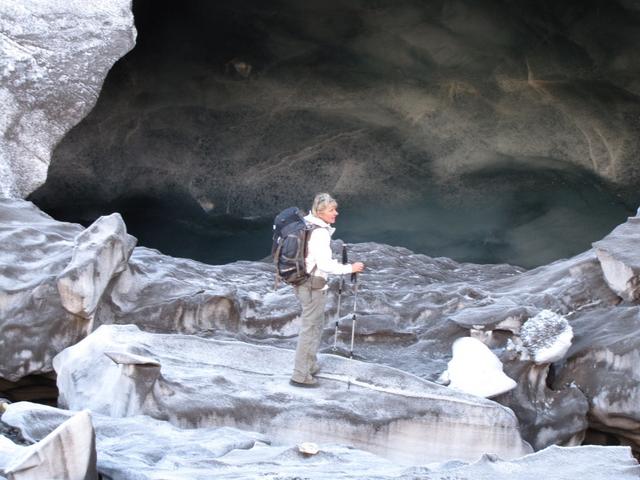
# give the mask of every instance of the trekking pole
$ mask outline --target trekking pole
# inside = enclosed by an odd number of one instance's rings
[[[352,273],[351,278],[352,282],[354,282],[354,304],[352,318],[352,328],[350,349],[350,353],[349,358],[352,359],[353,357],[354,343],[356,320],[356,308],[357,304],[358,282],[357,273]]]
[[[341,308],[341,301],[344,284],[344,275],[341,275],[338,290],[338,295],[337,310],[335,324],[334,340],[333,351],[337,351],[337,340],[339,327],[339,323]],[[348,263],[346,246],[343,244],[342,251],[342,264],[346,264]]]

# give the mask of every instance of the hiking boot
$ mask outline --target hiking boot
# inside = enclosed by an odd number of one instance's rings
[[[320,366],[316,364],[310,369],[310,374],[312,375],[316,375],[320,370]]]
[[[314,379],[312,378],[311,380],[304,382],[299,382],[292,379],[289,380],[290,385],[298,387],[307,388],[317,388],[318,386],[318,382]]]

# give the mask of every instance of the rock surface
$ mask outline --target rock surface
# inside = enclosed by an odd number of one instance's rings
[[[82,411],[61,422],[45,436],[32,445],[25,447],[17,446],[4,437],[0,437],[0,469],[9,480],[31,480],[54,479],[85,480],[98,480],[98,474],[96,460],[95,432],[91,420],[91,414],[87,411]],[[8,454],[4,459],[2,453]]]
[[[0,198],[0,239],[3,245],[1,262],[0,291],[0,343],[4,356],[0,371],[2,378],[14,381],[27,375],[51,372],[51,358],[62,349],[77,342],[91,331],[93,313],[105,289],[117,274],[128,266],[127,260],[135,244],[135,238],[127,235],[125,226],[118,214],[98,220],[85,231],[81,226],[57,222],[24,201]],[[18,208],[4,208],[13,205]]]
[[[96,102],[103,82],[114,62],[133,47],[136,34],[129,0],[100,1],[26,0],[3,0],[0,7],[0,100],[3,106],[3,114],[0,123],[0,196],[23,198],[45,182],[53,148],[67,132],[89,112]]]
[[[530,271],[504,265],[460,264],[450,260],[417,255],[405,249],[370,243],[350,245],[351,256],[365,261],[370,268],[360,278],[355,346],[357,359],[392,366],[433,382],[442,374],[451,358],[450,347],[456,339],[470,336],[484,342],[502,361],[505,373],[519,384],[514,390],[495,398],[516,412],[524,439],[538,450],[552,444],[579,445],[588,427],[601,428],[624,443],[634,439],[635,403],[613,401],[621,416],[632,420],[621,422],[622,427],[608,427],[591,412],[596,390],[616,392],[615,376],[605,373],[617,365],[614,356],[600,363],[604,373],[583,392],[571,382],[555,383],[559,365],[563,365],[563,378],[591,378],[589,362],[571,361],[577,352],[573,347],[557,363],[537,365],[522,354],[521,326],[545,309],[565,317],[574,330],[574,319],[583,319],[586,339],[578,340],[585,349],[579,356],[599,355],[595,337],[622,338],[631,332],[624,322],[607,322],[628,307],[608,286],[595,250]],[[112,278],[100,296],[94,315],[94,328],[104,324],[135,324],[148,332],[185,333],[294,349],[300,307],[289,287],[274,291],[272,265],[260,262],[240,262],[216,267],[189,260],[172,258],[146,248],[135,248],[124,270]],[[1,315],[3,377],[16,380],[28,374],[51,371],[51,357],[89,334],[89,321],[63,309],[55,281],[72,259],[75,238],[84,230],[80,226],[53,221],[26,201],[0,200],[2,277]],[[331,289],[328,300],[327,323],[322,346],[326,353],[346,354],[351,330],[351,314],[339,319],[337,350],[332,350],[337,299]],[[132,386],[144,390],[158,374],[155,360],[142,352],[129,352],[140,357],[124,357],[115,349],[105,361],[135,376],[135,371],[149,371],[145,381]],[[353,309],[353,291],[348,283],[342,302],[342,313]],[[636,377],[625,371],[624,393],[636,391]],[[605,334],[598,328],[603,323],[612,329]],[[628,355],[637,355],[636,347],[630,347]]]
[[[549,364],[538,365],[530,361],[520,361],[517,356],[510,359],[504,359],[506,373],[517,382],[517,388],[494,399],[512,409],[520,421],[522,436],[537,450],[553,445],[574,446],[582,444],[590,424],[588,418],[589,403],[585,395],[575,384],[569,383],[554,385]]]
[[[0,350],[2,354],[0,365],[0,377],[14,381],[31,374],[51,372],[51,358],[67,346],[77,342],[89,332],[86,319],[71,314],[63,308],[57,287],[57,277],[70,261],[73,245],[73,238],[84,230],[81,226],[57,222],[36,209],[29,203],[18,200],[0,199],[0,312]]]
[[[637,252],[637,246],[640,241],[640,217],[630,217],[625,223],[619,226],[603,239],[593,244],[608,284],[612,290],[625,300],[632,302],[640,300],[640,256]]]
[[[593,428],[599,431],[611,434],[623,444],[632,444],[635,450],[640,450],[640,375],[638,368],[640,357],[640,341],[637,334],[640,329],[640,308],[636,306],[622,306],[612,310],[596,310],[579,314],[571,321],[577,337],[568,353],[567,359],[561,366],[553,383],[554,389],[571,383],[582,391],[589,401],[589,421]]]
[[[106,217],[101,217],[75,238],[72,258],[70,262],[58,277],[57,285],[63,307],[72,314],[80,316],[86,319],[92,319],[101,297],[109,283],[115,276],[125,270],[128,266],[128,261],[136,242],[136,238],[127,234],[125,225],[120,215],[115,213]]]
[[[144,480],[157,478],[181,480],[186,477],[195,480],[207,480],[211,478],[240,479],[272,475],[278,478],[311,478],[315,480],[357,479],[367,478],[405,480],[427,477],[434,480],[449,480],[453,478],[481,480],[510,480],[515,477],[524,480],[533,480],[549,474],[549,469],[553,468],[554,480],[569,480],[577,477],[587,480],[598,480],[605,478],[624,480],[637,478],[640,468],[629,452],[629,448],[592,446],[569,448],[553,447],[515,460],[504,461],[490,454],[471,464],[458,461],[414,467],[398,465],[368,452],[333,443],[319,444],[320,453],[312,456],[303,456],[293,445],[269,445],[269,439],[261,435],[225,427],[217,428],[182,429],[165,422],[143,416],[116,418],[93,414],[98,455],[97,463],[100,473],[110,478],[122,480]],[[73,414],[73,412],[23,402],[13,405],[2,418],[21,429],[24,434],[36,440],[40,439]]]
[[[136,248],[118,217],[104,218],[88,229],[53,221],[25,202],[0,202],[0,377],[12,380],[51,370],[51,359],[57,352],[63,402],[80,409],[84,404],[116,416],[145,413],[191,427],[220,423],[264,430],[281,446],[255,445],[256,435],[228,429],[212,431],[212,444],[166,456],[153,441],[162,430],[187,443],[206,429],[187,432],[141,417],[105,421],[106,472],[136,478],[192,468],[193,478],[209,478],[212,467],[231,477],[285,465],[295,476],[314,468],[318,478],[352,478],[354,467],[365,465],[372,475],[400,478],[455,476],[541,478],[540,462],[571,463],[570,478],[638,478],[638,466],[622,448],[552,449],[507,462],[488,456],[471,466],[460,463],[406,470],[370,454],[327,443],[319,457],[303,460],[289,442],[313,434],[323,443],[338,439],[404,462],[475,456],[489,447],[511,458],[527,450],[508,408],[428,383],[444,369],[453,342],[480,339],[494,351],[518,386],[498,399],[514,410],[522,426],[521,435],[538,450],[552,444],[578,445],[589,428],[640,451],[638,317],[637,224],[633,218],[582,255],[528,272],[508,266],[481,266],[431,258],[379,244],[356,244],[351,250],[371,267],[360,291],[356,354],[368,364],[325,354],[318,392],[297,392],[281,382],[289,375],[291,351],[297,327],[298,304],[289,290],[271,292],[271,266],[258,262],[212,267]],[[287,198],[297,202],[307,185],[264,196],[310,163],[328,166],[313,173],[318,182],[337,192],[411,200],[431,177],[446,188],[482,184],[484,173],[502,165],[559,171],[568,162],[624,186],[640,178],[635,160],[638,145],[638,85],[632,48],[639,11],[623,1],[612,2],[605,13],[553,7],[552,30],[569,33],[548,37],[549,12],[534,4],[502,9],[499,23],[470,2],[455,1],[438,8],[411,2],[355,8],[339,22],[316,22],[330,11],[312,2],[313,26],[289,11],[276,30],[254,28],[246,45],[261,44],[253,59],[228,59],[224,73],[204,72],[187,57],[185,70],[191,77],[182,97],[168,101],[152,82],[137,81],[138,73],[125,66],[118,74],[136,98],[107,98],[103,106],[116,105],[114,116],[89,118],[89,131],[108,131],[98,149],[80,128],[61,148],[59,158],[90,159],[79,168],[55,167],[79,198],[94,187],[87,179],[114,180],[94,192],[109,202],[123,195],[176,189],[208,211],[249,213]],[[54,144],[93,107],[106,72],[132,46],[135,34],[128,0],[108,3],[6,0],[0,7],[0,97],[6,109],[0,124],[0,196],[23,197],[42,183]],[[81,412],[82,435],[70,434],[64,423],[38,444],[23,448],[0,436],[0,461],[10,479],[43,475],[23,470],[36,456],[49,477],[54,469],[69,469],[66,456],[44,450],[81,445],[79,476],[95,477],[92,434]],[[527,327],[547,309],[565,318],[577,334],[573,347],[542,356]],[[144,440],[142,458],[161,461],[150,468],[119,464],[120,429],[131,419],[126,429]],[[166,174],[172,150],[187,145],[194,146],[183,162],[188,168]],[[146,175],[130,175],[124,153],[145,152]],[[128,332],[129,338],[82,351],[109,331]],[[258,2],[246,6],[258,20],[274,16]],[[261,345],[180,336],[175,332],[244,340]],[[351,325],[347,316],[338,320],[341,346]],[[146,334],[110,323],[136,325],[171,336]],[[305,65],[315,65],[322,78],[306,77]],[[323,57],[328,41],[340,55]],[[598,35],[612,42],[603,52]],[[211,51],[215,63],[228,53]],[[197,467],[184,459],[198,455]],[[124,165],[103,161],[122,157]],[[520,342],[535,362],[521,354]],[[391,83],[380,72],[393,71]],[[549,60],[549,43],[558,56]],[[451,440],[459,434],[470,443]]]
[[[524,438],[538,449],[555,443],[577,445],[590,423],[587,418],[588,400],[574,385],[562,385],[549,389],[551,365],[537,367],[530,361],[521,359],[517,349],[522,324],[544,309],[566,316],[571,324],[573,316],[594,311],[591,322],[604,322],[608,312],[618,309],[619,297],[609,289],[594,251],[529,271],[504,265],[460,264],[448,259],[417,255],[405,249],[370,243],[350,245],[352,257],[364,260],[369,268],[360,280],[355,348],[356,357],[365,361],[392,366],[428,380],[436,380],[451,360],[450,347],[456,339],[471,336],[485,342],[504,364],[504,372],[519,383],[517,389],[496,398],[518,414]],[[206,265],[190,260],[170,258],[147,248],[134,248],[126,268],[111,280],[101,295],[94,314],[94,328],[104,324],[135,324],[146,331],[196,334],[294,349],[300,308],[290,287],[274,290],[272,265],[260,262],[241,262],[219,266]],[[87,320],[70,315],[63,307],[54,281],[71,261],[75,237],[84,230],[80,226],[52,221],[29,203],[18,200],[0,201],[0,216],[8,220],[0,225],[3,293],[2,303],[1,341],[20,330],[13,343],[3,343],[3,377],[16,379],[31,373],[51,370],[51,357],[90,333]],[[337,297],[330,292],[327,312],[328,326],[324,333],[323,351],[345,355],[351,329],[351,314],[339,319],[337,350],[332,350]],[[153,363],[147,358],[131,360],[114,357],[123,370],[140,370]],[[343,297],[342,312],[349,312],[353,306],[353,293],[349,284]]]
[[[206,471],[211,479],[211,471],[223,467],[217,459],[235,449],[250,449],[258,442],[264,443],[268,440],[262,435],[226,427],[215,428],[182,429],[163,421],[156,420],[146,416],[137,416],[125,418],[115,418],[93,413],[92,418],[96,433],[97,465],[100,473],[114,479],[168,478],[204,478]],[[33,442],[39,442],[53,430],[73,416],[75,412],[23,402],[10,405],[2,420],[17,428]],[[191,473],[199,475],[192,477]]]
[[[437,184],[438,199],[459,188],[449,205],[458,205],[470,190],[481,199],[497,188],[504,194],[506,211],[538,175],[540,188],[549,189],[555,181],[568,181],[587,169],[610,182],[632,186],[640,177],[635,156],[640,146],[636,116],[640,113],[638,63],[631,47],[640,40],[639,12],[627,3],[614,0],[596,9],[571,1],[540,7],[537,2],[457,0],[417,2],[409,0],[371,4],[350,0],[327,7],[323,0],[283,1],[276,6],[250,0],[238,7],[218,2],[178,9],[171,1],[137,6],[135,13],[141,31],[139,46],[113,70],[98,107],[59,145],[50,171],[51,183],[41,196],[52,209],[66,202],[104,205],[135,195],[156,197],[170,193],[182,194],[209,212],[256,216],[308,199],[309,164],[318,190],[330,190],[346,200],[405,202],[419,198]],[[249,77],[232,75],[230,65],[251,65]],[[504,170],[506,182],[493,181]]]
[[[515,458],[531,451],[529,446],[520,439],[517,420],[511,411],[493,402],[456,392],[392,368],[326,355],[320,359],[320,388],[302,389],[289,385],[294,352],[277,348],[203,339],[192,336],[142,333],[136,326],[103,325],[82,341],[58,354],[54,360],[58,381],[60,406],[74,410],[87,408],[94,412],[117,417],[143,414],[165,419],[184,427],[226,425],[243,429],[257,429],[280,443],[301,441],[346,443],[404,463],[418,464],[455,458],[472,461],[484,453],[495,453],[504,458]],[[122,357],[118,365],[112,361],[114,350]],[[469,442],[457,442],[458,438],[467,438]]]

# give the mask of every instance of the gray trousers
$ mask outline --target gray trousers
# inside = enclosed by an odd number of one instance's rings
[[[299,382],[310,382],[312,379],[312,374],[317,368],[317,354],[320,344],[325,321],[324,313],[327,296],[327,290],[315,289],[310,288],[309,281],[295,288],[296,295],[302,305],[301,324],[295,358],[295,362],[292,380]]]

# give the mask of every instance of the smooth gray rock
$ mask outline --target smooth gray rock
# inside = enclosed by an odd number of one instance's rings
[[[88,319],[92,318],[102,295],[111,280],[128,267],[127,263],[137,241],[135,237],[127,234],[124,222],[119,214],[115,213],[108,216],[101,217],[75,238],[72,258],[70,262],[58,277],[57,285],[63,307],[72,314]]]
[[[587,397],[574,385],[559,385],[551,389],[547,386],[550,365],[537,366],[525,355],[526,361],[521,358],[522,340],[513,332],[520,332],[523,323],[529,319],[525,316],[512,316],[508,325],[501,325],[509,332],[505,333],[497,329],[505,313],[513,309],[513,304],[526,305],[533,318],[538,311],[547,309],[570,318],[577,312],[588,311],[599,308],[614,309],[619,300],[606,284],[600,265],[593,250],[575,257],[522,273],[509,279],[499,280],[491,283],[490,303],[484,300],[462,310],[465,326],[483,333],[478,337],[493,347],[504,365],[504,372],[519,384],[515,389],[495,399],[501,403],[511,408],[521,421],[523,437],[537,450],[553,444],[576,445],[581,442],[589,423],[587,415],[589,409]],[[496,306],[506,305],[502,314]],[[454,321],[461,314],[455,314],[450,318]],[[569,351],[562,359],[571,357]],[[494,306],[486,308],[485,303]],[[473,317],[477,311],[477,321]]]
[[[396,369],[323,354],[320,360],[319,389],[305,389],[289,385],[294,354],[293,350],[203,339],[192,336],[143,333],[135,326],[103,325],[82,341],[58,354],[54,360],[60,394],[59,405],[73,410],[88,408],[95,412],[116,416],[143,414],[169,420],[176,425],[194,427],[224,425],[261,431],[280,443],[301,442],[343,442],[404,463],[416,464],[453,458],[474,460],[484,453],[496,453],[505,458],[515,458],[531,451],[529,446],[520,439],[517,420],[511,411],[496,403],[442,387]],[[105,353],[114,350],[155,359],[160,365],[160,374],[150,388],[144,364],[140,375],[115,364]]]
[[[289,346],[294,346],[300,307],[289,286],[273,291],[273,268],[271,264],[259,262],[238,262],[228,265],[212,266],[185,259],[174,259],[147,248],[135,248],[125,269],[104,288],[100,279],[92,279],[96,284],[87,286],[96,298],[101,291],[94,316],[95,325],[118,323],[134,323],[147,330],[162,332],[196,333],[216,336],[234,336]],[[55,281],[71,262],[75,237],[84,230],[81,226],[53,221],[27,201],[5,199],[0,201],[1,232],[4,240],[0,245],[0,256],[3,266],[3,293],[0,302],[3,308],[0,325],[7,333],[0,340],[11,338],[12,329],[34,332],[21,334],[14,344],[20,353],[40,357],[38,362],[17,358],[3,362],[3,378],[16,379],[28,374],[50,370],[50,358],[42,349],[45,344],[56,353],[83,336],[88,328],[82,315],[72,315],[64,309]],[[487,296],[475,285],[482,285],[491,279],[508,278],[522,269],[501,265],[482,267],[418,255],[404,249],[375,244],[353,245],[354,254],[371,264],[371,274],[361,277],[357,353],[364,357],[370,346],[379,346],[391,341],[412,345],[423,336],[441,351],[448,351],[449,345],[440,345],[425,330],[442,329],[445,336],[466,334],[464,329],[438,320],[442,317]],[[345,316],[340,322],[339,348],[344,347],[351,320]],[[335,295],[329,297],[328,318],[335,314]],[[352,308],[352,290],[345,293],[344,308]],[[12,356],[10,343],[2,354]],[[435,368],[431,372],[434,378],[443,369]],[[41,335],[43,341],[25,341]],[[409,359],[412,354],[403,351],[403,358]],[[75,331],[72,341],[64,340]]]
[[[495,480],[499,479],[538,480],[542,478],[551,478],[555,480],[594,479],[617,479],[622,480],[635,478],[640,472],[640,467],[628,448],[619,447],[608,447],[588,446],[567,448],[552,446],[541,451],[515,460],[505,461],[493,455],[487,455],[475,463],[468,465],[456,465],[453,461],[448,468],[435,468],[433,474],[430,468],[413,470],[415,476],[425,475],[436,480],[462,479],[477,480]]]
[[[475,388],[477,392],[494,392],[499,395],[493,399],[513,409],[520,421],[522,436],[537,450],[554,444],[569,446],[581,445],[589,424],[587,420],[588,402],[583,393],[573,384],[551,389],[547,386],[550,367],[550,362],[563,360],[571,343],[571,328],[566,319],[546,309],[528,319],[524,316],[511,315],[508,308],[500,315],[497,303],[488,307],[479,307],[479,324],[470,326],[470,334],[496,350],[504,364],[505,373],[501,372],[503,365],[497,360],[499,367],[494,366],[489,373],[482,360],[484,356],[479,352],[468,357],[464,368],[458,368],[459,383],[464,387]],[[445,380],[450,376],[451,364],[457,359],[455,355],[441,379]],[[473,319],[474,309],[470,308],[461,311]],[[464,340],[470,343],[472,338],[455,340],[454,345]],[[510,333],[506,335],[497,333],[506,328]],[[496,320],[485,315],[496,312]],[[504,377],[513,383],[509,389]],[[505,315],[510,315],[506,321],[501,321]]]
[[[0,362],[0,377],[15,381],[27,375],[51,371],[51,360],[56,353],[84,337],[89,329],[86,319],[73,315],[63,308],[57,288],[57,277],[70,261],[73,245],[73,238],[83,230],[82,226],[58,222],[40,211],[30,203],[20,200],[0,199],[0,350],[2,358]]]
[[[268,443],[268,438],[254,432],[246,432],[227,427],[187,429],[176,427],[165,421],[156,420],[146,416],[118,418],[92,413],[92,418],[96,433],[97,467],[101,474],[113,479],[172,478],[197,478],[191,476],[192,472],[204,476],[206,472],[211,479],[212,472],[222,467],[217,458],[237,449],[251,449],[257,442]],[[19,429],[32,441],[39,442],[53,430],[73,416],[74,412],[26,402],[19,402],[12,405],[2,417],[4,421]]]
[[[574,446],[580,443],[589,424],[587,416],[588,402],[585,396],[575,385],[564,385],[551,389],[546,385],[550,368],[548,364],[539,366],[529,360],[528,353],[523,359],[518,351],[522,349],[522,340],[512,332],[521,332],[522,324],[529,319],[525,316],[513,317],[508,329],[511,333],[504,335],[493,329],[498,324],[487,319],[487,309],[478,301],[479,330],[483,323],[489,327],[484,339],[494,347],[504,366],[505,373],[519,384],[515,389],[495,399],[501,403],[511,408],[521,421],[523,437],[537,450],[553,444]],[[489,304],[498,305],[508,302],[527,306],[533,317],[542,310],[546,309],[561,315],[567,315],[596,308],[614,308],[619,300],[606,284],[601,267],[593,250],[569,259],[562,260],[523,273],[512,278],[494,282]],[[465,323],[471,326],[475,325],[474,314],[476,307],[466,308]],[[564,358],[568,358],[571,353],[566,353]]]
[[[242,10],[230,12],[228,5],[215,2],[201,5],[190,19],[187,10],[170,17],[139,9],[151,27],[145,39],[120,66],[101,105],[59,147],[50,174],[54,178],[46,197],[50,206],[65,202],[57,192],[63,191],[75,202],[99,201],[107,203],[133,192],[154,196],[177,189],[208,212],[259,215],[308,198],[309,164],[318,188],[332,190],[345,200],[417,201],[427,185],[440,187],[445,194],[458,187],[462,197],[471,190],[484,195],[503,186],[493,181],[483,189],[482,175],[509,166],[534,172],[552,171],[561,175],[572,164],[574,174],[588,170],[612,182],[630,186],[639,179],[635,156],[640,148],[638,125],[630,120],[640,113],[638,67],[633,46],[639,42],[637,10],[623,8],[614,0],[592,10],[563,3],[540,9],[536,2],[520,3],[460,0],[447,2],[402,0],[376,5],[350,0],[328,7],[323,0],[308,0],[303,10],[296,0],[283,0],[277,6],[245,0]],[[229,75],[229,66],[243,62],[254,66],[248,79]],[[191,34],[190,22],[207,24],[209,45]],[[512,233],[530,242],[536,223],[529,223],[526,230]],[[175,45],[167,46],[167,31],[177,32]],[[472,189],[461,186],[477,174],[480,178]],[[506,195],[505,209],[518,194]],[[238,49],[250,58],[236,58]],[[144,168],[144,179],[135,173]]]
[[[45,182],[53,148],[67,132],[89,112],[96,102],[103,82],[113,63],[133,47],[136,34],[129,0],[94,1],[34,0],[3,0],[0,4],[0,100],[4,108],[0,125],[0,196],[23,198]]]
[[[502,301],[471,309],[463,309],[450,316],[448,319],[465,328],[481,331],[506,330],[510,331],[515,334],[519,334],[522,324],[529,318],[533,317],[538,312],[534,308],[523,306],[507,301]]]
[[[516,380],[518,387],[494,399],[500,403],[512,409],[521,423],[521,433],[524,439],[531,444],[536,451],[552,445],[573,446],[580,445],[585,437],[585,433],[590,424],[588,416],[589,404],[585,394],[574,384],[554,385],[551,389],[548,384],[552,382],[549,378],[550,364],[538,365],[530,361],[520,361],[517,356],[509,358],[502,357],[505,367],[505,373]]]
[[[604,281],[600,267],[592,252],[526,272],[506,265],[487,265],[461,264],[448,259],[415,254],[405,249],[370,243],[349,246],[353,257],[364,260],[370,268],[360,278],[356,335],[356,353],[363,358],[390,364],[434,380],[446,367],[451,343],[458,337],[468,336],[468,328],[517,330],[520,322],[544,308],[563,314],[598,303],[608,304],[617,300]],[[215,336],[232,336],[286,346],[294,346],[300,307],[289,286],[273,291],[273,267],[267,262],[240,262],[219,266],[212,266],[189,260],[172,258],[146,248],[135,248],[125,269],[108,285],[95,309],[94,324],[133,323],[147,330],[162,332],[198,333]],[[30,277],[30,284],[39,283],[42,270],[31,263],[36,252],[22,247],[25,242],[35,242],[54,231],[65,242],[56,244],[56,255],[37,256],[37,261],[46,263],[55,258],[65,259],[45,267],[53,274],[60,275],[71,259],[74,237],[83,230],[79,226],[55,222],[27,203],[0,202],[0,214],[5,218],[18,215],[21,223],[3,226],[8,235],[19,239],[0,246],[12,265],[27,265],[21,269],[23,278]],[[343,349],[350,333],[351,316],[346,314],[353,306],[353,292],[349,285],[343,297],[344,317],[339,320],[338,348]],[[336,295],[330,293],[326,317],[333,320],[336,310]],[[41,308],[60,302],[59,295],[49,294],[41,299]],[[6,266],[7,283],[14,285],[11,274],[15,266]],[[403,345],[392,354],[385,346],[390,343]],[[325,346],[332,345],[331,330],[327,329]],[[26,315],[29,307],[23,304],[15,313]],[[415,359],[429,355],[429,362],[416,364]],[[49,253],[55,250],[49,241]],[[514,326],[504,326],[508,319]]]
[[[640,299],[640,255],[637,247],[640,241],[640,217],[630,217],[625,223],[619,226],[603,239],[593,243],[595,249],[607,282],[611,289],[626,301],[634,302]]]
[[[0,440],[3,441],[8,440],[11,442],[5,442],[5,446],[11,447],[12,445],[23,446],[33,443],[23,438],[18,430],[5,423],[0,420]],[[0,398],[0,417],[4,413],[11,402],[9,400]],[[10,456],[4,460],[0,459],[0,465],[6,464],[6,459],[8,462],[8,458],[13,458]],[[7,455],[0,450],[0,455]]]
[[[640,360],[640,340],[637,335],[640,330],[640,308],[636,306],[621,306],[613,310],[602,309],[579,314],[571,321],[576,337],[566,360],[560,367],[554,382],[554,388],[561,388],[565,385],[574,385],[582,391],[588,400],[590,425],[596,430],[614,435],[622,444],[631,444],[636,451],[640,450],[640,378],[638,366]]]
[[[245,432],[227,427],[213,428],[182,429],[146,416],[116,418],[93,414],[98,455],[97,465],[100,473],[108,478],[122,480],[181,479],[206,480],[211,478],[232,479],[256,478],[271,474],[288,478],[311,478],[316,480],[359,479],[365,478],[407,480],[418,478],[429,478],[435,480],[465,479],[484,480],[509,480],[513,479],[534,480],[548,475],[552,468],[554,480],[572,480],[577,477],[586,480],[599,480],[606,477],[624,480],[637,478],[640,468],[628,448],[591,446],[567,448],[551,447],[540,452],[509,461],[501,460],[493,455],[487,455],[472,464],[456,461],[409,468],[364,451],[333,443],[319,443],[319,453],[311,456],[301,454],[294,445],[270,445],[268,438],[252,432]],[[21,402],[13,405],[3,418],[37,441],[74,413],[68,411],[25,402]]]
[[[0,278],[0,347],[3,357],[0,366],[0,377],[15,381],[27,375],[50,372],[52,357],[66,347],[75,343],[91,331],[93,313],[106,288],[117,274],[128,266],[127,260],[135,244],[135,238],[127,235],[125,226],[118,214],[100,218],[86,230],[79,225],[57,222],[34,207],[31,203],[19,199],[0,199],[0,264],[2,268]]]
[[[0,465],[0,469],[9,480],[31,480],[54,479],[83,480],[97,480],[95,434],[91,420],[91,414],[87,411],[82,411],[61,422],[45,436],[32,445],[25,447],[15,446],[14,450],[5,440],[0,444],[0,448],[10,453],[11,457],[9,461]]]
[[[573,444],[586,427],[587,400],[576,388],[558,388],[554,393],[541,388],[548,374],[525,362],[507,348],[510,341],[517,345],[521,324],[545,308],[569,318],[576,312],[615,310],[620,298],[609,289],[594,251],[529,271],[505,265],[461,264],[448,259],[415,254],[406,249],[371,243],[349,245],[352,257],[364,260],[370,268],[360,277],[355,345],[355,358],[398,368],[428,380],[436,380],[451,360],[451,346],[456,339],[471,335],[484,341],[503,362],[505,373],[519,382],[519,387],[504,402],[520,417],[525,438],[539,449],[552,443]],[[196,334],[220,338],[228,338],[294,349],[296,342],[300,308],[290,286],[273,291],[273,266],[262,262],[239,262],[215,267],[189,260],[172,258],[153,250],[135,247],[125,270],[116,276],[101,294],[94,316],[95,325],[132,323],[147,331]],[[0,231],[6,241],[0,243],[0,257],[3,267],[0,327],[3,359],[4,377],[19,378],[29,373],[51,370],[51,357],[88,334],[86,322],[63,309],[53,281],[71,261],[74,239],[83,229],[79,226],[52,221],[29,203],[18,200],[4,200],[0,202]],[[327,320],[322,351],[340,354],[348,353],[354,293],[349,284],[344,295],[336,351],[333,346],[336,305],[335,283],[328,297]],[[135,371],[148,368],[133,362],[120,368]],[[131,389],[142,392],[149,386],[132,384]],[[40,293],[41,284],[49,286],[46,294]],[[155,375],[150,368],[149,383]],[[14,338],[11,332],[21,332]]]
[[[253,318],[262,314],[268,309],[262,302],[262,295],[267,296],[273,284],[273,273],[271,265],[254,262],[237,262],[231,265],[211,266],[190,260],[164,256],[157,251],[145,248],[135,248],[126,268],[101,299],[95,314],[95,325],[117,323],[134,323],[147,330],[163,332],[221,334],[256,333],[260,327],[252,328]],[[282,312],[271,312],[282,324],[288,323],[280,317]]]
[[[457,338],[473,335],[488,344],[503,362],[505,373],[519,382],[515,391],[497,398],[515,411],[522,424],[524,438],[538,449],[554,443],[574,445],[589,425],[587,418],[588,400],[575,386],[559,386],[552,391],[546,388],[549,368],[536,368],[508,349],[509,341],[518,346],[521,324],[545,308],[570,319],[590,312],[603,323],[620,308],[618,296],[609,288],[594,250],[529,271],[503,265],[460,264],[448,259],[433,259],[404,249],[369,243],[349,246],[354,258],[363,259],[370,268],[360,278],[355,350],[358,359],[393,366],[429,380],[437,380],[451,358],[450,347]],[[273,267],[266,262],[241,262],[215,267],[184,259],[175,259],[146,248],[134,248],[126,268],[111,281],[103,291],[94,314],[95,325],[134,323],[149,331],[189,333],[295,348],[299,306],[289,286],[273,291]],[[52,221],[29,203],[17,200],[4,200],[0,201],[2,274],[1,319],[2,377],[13,379],[51,369],[51,357],[88,334],[86,321],[70,315],[62,306],[54,281],[70,262],[75,238],[83,229],[79,226]],[[323,342],[324,351],[332,352],[336,298],[330,291],[327,313],[328,323]],[[339,320],[337,354],[346,353],[351,329],[351,316],[346,314]],[[348,286],[343,298],[342,312],[349,312],[353,305],[353,293]],[[144,367],[133,363],[120,368],[137,371]],[[602,374],[599,379],[607,385],[611,377]],[[141,393],[149,386],[134,385]],[[563,361],[574,355],[570,350]],[[149,383],[155,374],[150,370]]]

